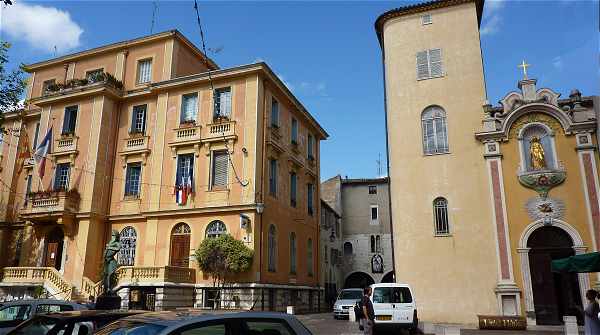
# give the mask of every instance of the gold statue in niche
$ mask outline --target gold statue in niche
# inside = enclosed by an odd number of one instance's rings
[[[545,159],[545,154],[544,149],[541,143],[539,138],[537,136],[533,136],[530,140],[530,156],[532,168],[534,170],[541,170],[547,167]]]

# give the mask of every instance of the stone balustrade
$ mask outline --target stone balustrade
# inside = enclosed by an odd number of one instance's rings
[[[205,137],[207,139],[217,140],[221,138],[230,138],[235,136],[235,121],[230,121],[228,122],[222,122],[213,124],[209,124],[207,128],[208,131]]]
[[[174,129],[175,133],[175,137],[174,142],[183,142],[198,141],[200,140],[201,132],[200,133],[201,127],[199,126],[189,126],[187,127],[182,127]]]
[[[48,286],[55,291],[53,295],[54,299],[62,299],[67,300],[71,298],[72,290],[71,284],[65,280],[59,272],[54,267],[5,267],[3,270],[2,282],[9,283],[30,284]]]
[[[80,197],[78,193],[73,191],[55,191],[53,192],[43,192],[30,194],[28,197],[27,202],[20,211],[21,217],[25,219],[41,215],[51,215],[55,214],[61,216],[65,214],[71,214],[76,213],[79,209]]]
[[[84,276],[82,279],[81,292],[87,297],[92,296],[96,297],[100,296],[103,291],[102,282],[100,281],[96,283],[95,283],[90,279]]]
[[[136,137],[131,137],[125,140],[125,145],[124,152],[149,150],[148,149],[149,137],[147,136],[140,136]]]
[[[67,153],[69,153],[77,151],[78,136],[64,136],[57,139],[56,138],[54,149],[54,154]]]
[[[195,283],[195,270],[191,268],[175,267],[171,266],[157,267],[145,267],[124,266],[117,268],[118,285],[122,285],[134,283],[157,283],[162,282],[185,283]]]

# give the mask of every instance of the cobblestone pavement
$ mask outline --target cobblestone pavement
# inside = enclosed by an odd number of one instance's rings
[[[362,333],[358,328],[358,324],[355,322],[350,322],[347,320],[335,320],[331,313],[322,313],[318,314],[297,315],[298,319],[315,335],[361,335]],[[532,330],[526,331],[495,331],[487,330],[461,329],[461,335],[557,335],[564,333],[561,331],[536,331]],[[385,335],[389,334],[400,335],[408,335],[408,332],[404,331],[396,331],[394,332],[376,332],[375,335]]]

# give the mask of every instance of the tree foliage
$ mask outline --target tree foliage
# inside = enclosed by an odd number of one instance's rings
[[[194,254],[194,258],[198,263],[200,270],[212,277],[214,285],[223,284],[229,279],[231,275],[244,272],[250,268],[253,258],[253,250],[249,248],[241,241],[235,239],[227,233],[216,238],[208,238],[204,239]]]
[[[26,82],[24,78],[24,73],[22,66],[10,72],[7,71],[6,66],[8,62],[8,52],[10,45],[8,42],[0,41],[0,123],[2,120],[2,113],[9,111],[18,110],[20,101],[22,99],[26,86]]]

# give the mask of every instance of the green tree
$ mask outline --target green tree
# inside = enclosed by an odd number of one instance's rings
[[[11,72],[7,71],[6,66],[8,62],[8,51],[10,47],[10,43],[4,41],[0,41],[0,124],[1,124],[3,117],[2,113],[19,108],[19,103],[24,94],[26,86],[26,81],[24,78],[24,72],[22,64],[19,68],[12,71]],[[4,128],[0,128],[0,130],[4,132]]]
[[[235,239],[227,233],[216,238],[208,238],[204,239],[194,254],[194,258],[197,262],[201,271],[210,276],[213,281],[213,286],[222,289],[235,275],[249,270],[253,260],[253,250],[249,248],[241,241]],[[218,306],[218,303],[214,306]]]

